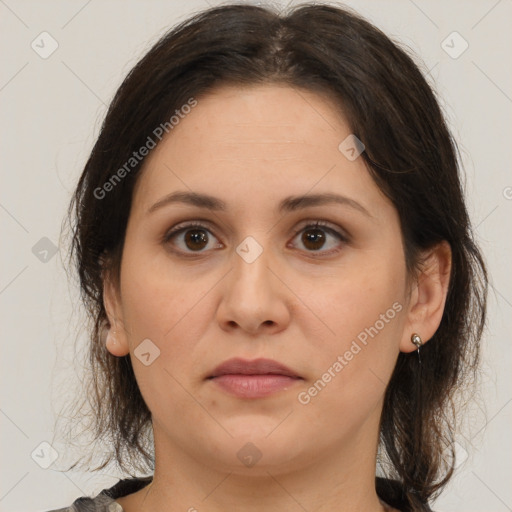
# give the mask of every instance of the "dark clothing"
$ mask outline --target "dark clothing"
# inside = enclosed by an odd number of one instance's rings
[[[125,479],[121,480],[109,489],[105,489],[94,498],[83,497],[76,499],[71,506],[48,512],[123,512],[122,508],[115,500],[138,491],[149,484],[152,480],[152,476],[146,477]],[[396,481],[377,477],[376,482],[376,488],[379,498],[387,504],[402,512],[410,512],[405,493],[399,483]],[[432,512],[431,508],[426,503],[421,512]]]

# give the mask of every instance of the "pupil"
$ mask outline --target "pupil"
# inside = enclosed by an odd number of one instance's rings
[[[203,248],[200,246],[201,242],[208,243],[208,238],[205,232],[200,230],[191,230],[186,233],[186,240],[187,246],[191,249]],[[192,247],[190,247],[189,242],[191,243]]]
[[[322,247],[325,241],[325,236],[321,230],[317,229],[312,229],[305,232],[303,238],[304,245],[308,248],[308,244],[313,244],[313,249],[318,249]],[[314,232],[316,234],[310,234]],[[306,233],[310,233],[309,235]]]

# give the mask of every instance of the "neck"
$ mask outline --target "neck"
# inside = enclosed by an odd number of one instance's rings
[[[281,466],[270,467],[257,464],[251,468],[223,467],[221,463],[214,464],[194,459],[174,443],[169,443],[158,429],[154,431],[156,463],[152,484],[139,492],[137,506],[132,508],[142,512],[158,509],[163,512],[185,511],[192,512],[215,512],[235,509],[250,512],[270,512],[286,510],[329,512],[381,511],[386,510],[375,492],[375,467],[377,439],[372,445],[368,445],[368,433],[364,427],[350,442],[343,445],[330,447],[329,453],[317,454],[316,460],[305,464],[292,464],[286,470]],[[375,431],[374,425],[368,425],[369,431]],[[131,512],[131,507],[125,507],[126,512]],[[118,501],[124,506],[127,502]]]

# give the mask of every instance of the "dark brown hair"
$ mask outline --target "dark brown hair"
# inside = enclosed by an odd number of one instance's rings
[[[149,136],[181,106],[222,84],[286,84],[294,88],[322,92],[336,98],[352,130],[366,147],[362,155],[374,180],[396,207],[401,221],[407,267],[411,274],[419,266],[418,252],[446,240],[452,248],[452,271],[444,314],[435,336],[421,349],[421,375],[416,353],[400,353],[385,395],[380,434],[380,456],[387,461],[386,474],[404,484],[412,510],[436,495],[452,475],[454,463],[450,455],[455,428],[454,395],[474,379],[479,357],[478,347],[486,315],[487,275],[482,257],[474,241],[462,190],[456,147],[432,90],[409,54],[367,21],[347,9],[324,5],[301,5],[281,14],[268,7],[234,4],[208,9],[186,20],[162,37],[129,73],[115,95],[77,187],[69,211],[72,224],[72,256],[77,267],[83,300],[91,319],[89,400],[95,406],[93,423],[96,439],[106,439],[112,448],[101,467],[114,459],[125,470],[129,461],[138,469],[155,468],[151,443],[151,416],[138,388],[129,356],[115,358],[104,347],[104,331],[108,324],[102,294],[104,271],[118,279],[124,239],[134,186],[145,160],[140,161],[100,199],[97,193],[147,140]]]

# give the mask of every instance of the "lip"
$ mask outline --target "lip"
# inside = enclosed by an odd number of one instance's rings
[[[297,373],[279,362],[269,359],[261,358],[253,360],[247,360],[240,358],[232,358],[222,363],[214,369],[212,373],[208,378],[215,378],[220,376],[232,374],[243,375],[280,375],[295,378],[301,378]]]
[[[261,398],[287,389],[302,379],[297,373],[284,365],[276,361],[262,358],[254,360],[246,360],[239,358],[235,358],[226,361],[214,369],[212,373],[207,379],[218,385],[221,389],[231,394],[241,398]]]

